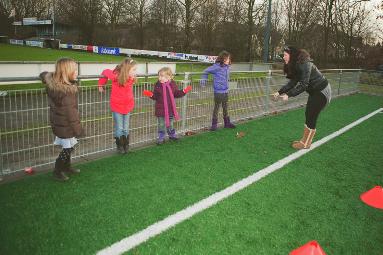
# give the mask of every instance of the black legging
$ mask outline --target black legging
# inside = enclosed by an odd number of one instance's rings
[[[319,93],[310,94],[307,102],[305,114],[307,127],[311,129],[315,129],[317,120],[321,111],[323,110],[327,103],[327,99],[326,98],[323,94],[319,92]]]
[[[216,119],[218,118],[218,112],[220,104],[222,104],[223,112],[223,116],[225,119],[228,115],[227,105],[228,103],[228,93],[214,93],[214,104],[215,102],[213,113],[213,118]]]
[[[71,148],[63,148],[63,149],[60,153],[58,157],[58,159],[59,159],[65,162],[70,160],[71,156],[71,152],[75,149]]]

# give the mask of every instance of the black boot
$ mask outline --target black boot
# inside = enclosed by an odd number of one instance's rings
[[[80,169],[72,168],[71,165],[71,155],[68,160],[65,162],[65,166],[64,171],[69,174],[76,174],[80,173]]]
[[[122,144],[123,140],[122,142],[122,136],[121,138],[115,137],[117,149],[117,152],[123,154],[121,153],[125,153],[124,152]]]
[[[55,168],[53,172],[53,178],[59,181],[65,181],[69,180],[69,177],[65,175],[64,171],[65,169],[65,162],[62,160],[58,158],[55,163]]]
[[[123,134],[120,138],[120,144],[121,146],[120,153],[125,154],[127,152],[126,149],[128,141],[127,142],[127,137],[124,135]]]
[[[129,152],[129,136],[128,134],[126,138],[125,138],[125,142],[123,144],[123,149],[125,154]],[[122,136],[124,137],[126,136]]]

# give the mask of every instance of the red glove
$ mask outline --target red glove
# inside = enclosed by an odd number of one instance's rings
[[[184,93],[186,94],[190,91],[192,90],[192,86],[188,85],[190,86],[188,86],[184,89],[183,90]]]
[[[144,90],[143,92],[144,96],[148,97],[152,97],[153,96],[153,92],[152,92],[148,90]]]

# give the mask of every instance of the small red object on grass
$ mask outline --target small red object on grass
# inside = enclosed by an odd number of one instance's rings
[[[289,253],[289,255],[326,255],[326,254],[320,246],[317,241],[311,241]]]
[[[360,195],[360,199],[365,203],[370,206],[381,209],[383,209],[383,188],[380,186],[376,186],[370,190]]]
[[[34,173],[34,171],[32,167],[27,167],[23,169],[25,170],[24,171],[25,173],[30,175]]]

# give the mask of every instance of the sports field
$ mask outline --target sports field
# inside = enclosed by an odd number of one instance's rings
[[[235,130],[220,129],[216,132],[207,132],[181,139],[178,143],[168,143],[135,151],[126,156],[117,155],[78,165],[82,172],[67,183],[59,183],[52,180],[50,173],[27,177],[18,181],[0,185],[0,254],[93,254],[177,212],[296,152],[288,145],[295,139],[300,138],[304,120],[304,108],[296,110],[240,124]],[[342,255],[383,255],[383,211],[368,206],[360,201],[359,195],[377,185],[383,185],[383,138],[381,134],[383,122],[383,113],[378,113],[345,133],[311,151],[275,172],[226,199],[127,252],[127,254],[243,254],[272,255],[286,254],[311,240],[317,240],[327,254]],[[358,94],[333,100],[319,118],[317,135],[314,140],[319,140],[383,106],[383,97]],[[244,136],[238,139],[236,132],[244,132]]]

